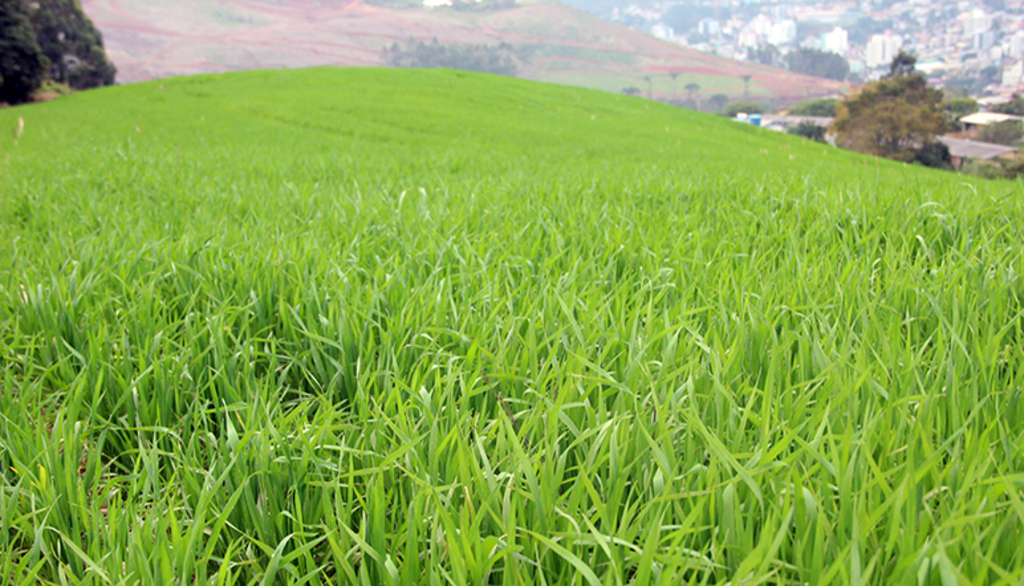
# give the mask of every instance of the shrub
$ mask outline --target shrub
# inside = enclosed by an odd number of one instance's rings
[[[799,116],[808,116],[831,117],[835,117],[835,106],[838,101],[836,98],[823,98],[800,102],[791,106],[788,110],[789,114]]]
[[[985,142],[1008,145],[1020,140],[1024,134],[1021,126],[1021,122],[1016,120],[1007,120],[983,127],[978,136],[978,140]]]
[[[733,118],[740,113],[763,113],[763,108],[759,103],[748,101],[737,101],[728,104],[723,111],[723,115]]]
[[[807,139],[819,142],[825,142],[825,135],[826,129],[819,125],[809,122],[803,122],[787,130],[789,134],[797,135]]]

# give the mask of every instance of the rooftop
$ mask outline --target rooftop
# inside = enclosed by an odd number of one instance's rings
[[[949,149],[951,157],[972,158],[986,160],[1016,152],[1018,148],[997,144],[987,143],[955,138],[946,136],[937,137],[938,141],[946,145]]]

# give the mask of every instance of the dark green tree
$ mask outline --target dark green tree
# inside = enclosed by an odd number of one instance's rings
[[[948,111],[954,116],[958,118],[967,115],[978,112],[979,108],[978,103],[973,98],[967,97],[954,97],[948,101],[946,106]]]
[[[79,0],[34,0],[29,6],[28,15],[43,53],[50,61],[50,77],[55,81],[66,84],[76,89],[86,89],[114,84],[116,69],[106,56],[101,34],[82,10]]]
[[[838,54],[814,49],[803,48],[790,52],[787,56],[788,67],[790,71],[807,75],[843,81],[849,74],[849,63]]]
[[[727,95],[722,93],[716,93],[710,97],[709,101],[714,111],[720,111],[728,104],[729,100]]]
[[[766,44],[749,50],[748,55],[748,60],[762,64],[777,67],[783,67],[785,62],[782,53],[777,47],[771,44]]]
[[[436,38],[431,43],[415,42],[410,39],[410,45],[405,49],[395,42],[391,48],[384,51],[385,60],[391,67],[410,68],[444,68],[515,76],[517,69],[512,46],[504,43],[498,45],[474,44],[440,44]]]
[[[789,115],[802,116],[835,117],[835,107],[838,100],[835,98],[823,98],[804,101],[793,105],[788,110]]]
[[[731,118],[740,113],[755,114],[763,113],[763,108],[759,103],[747,101],[737,101],[728,104],[723,111],[723,114]]]
[[[901,49],[890,64],[890,71],[886,78],[905,77],[910,76],[914,74],[916,63],[916,56]]]
[[[1021,140],[1023,135],[1021,122],[1016,120],[1008,120],[989,125],[982,128],[978,136],[979,141],[998,144],[1009,145]]]
[[[948,147],[942,143],[937,141],[926,144],[918,151],[914,158],[915,163],[928,167],[949,170],[953,170],[952,158]]]
[[[826,128],[822,126],[809,122],[801,122],[801,123],[789,129],[787,133],[799,136],[813,141],[825,143]]]
[[[18,104],[27,101],[44,80],[46,68],[46,61],[38,44],[26,12],[26,5],[20,0],[0,0],[0,102]]]
[[[1011,101],[1004,104],[998,104],[991,109],[995,112],[1020,116],[1024,116],[1024,98],[1016,94],[1013,94]]]

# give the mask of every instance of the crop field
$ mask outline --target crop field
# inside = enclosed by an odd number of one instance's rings
[[[1019,182],[991,182],[882,161],[636,98],[512,79],[447,71],[314,69],[212,75],[109,88],[0,112],[0,582],[6,584],[298,584],[551,585],[741,584],[1018,585],[1024,580],[1024,247],[1024,193]]]

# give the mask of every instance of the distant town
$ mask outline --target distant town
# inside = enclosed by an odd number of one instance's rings
[[[651,2],[596,2],[581,0],[570,3],[667,41],[730,58],[782,65],[788,55],[805,50],[837,55],[849,65],[844,77],[855,82],[875,80],[888,71],[889,64],[900,49],[916,54],[918,70],[926,73],[930,85],[965,95],[1007,97],[1019,91],[1024,80],[1024,0],[999,0],[983,4],[961,1],[918,0],[887,2],[798,3],[767,0],[702,0]]]

